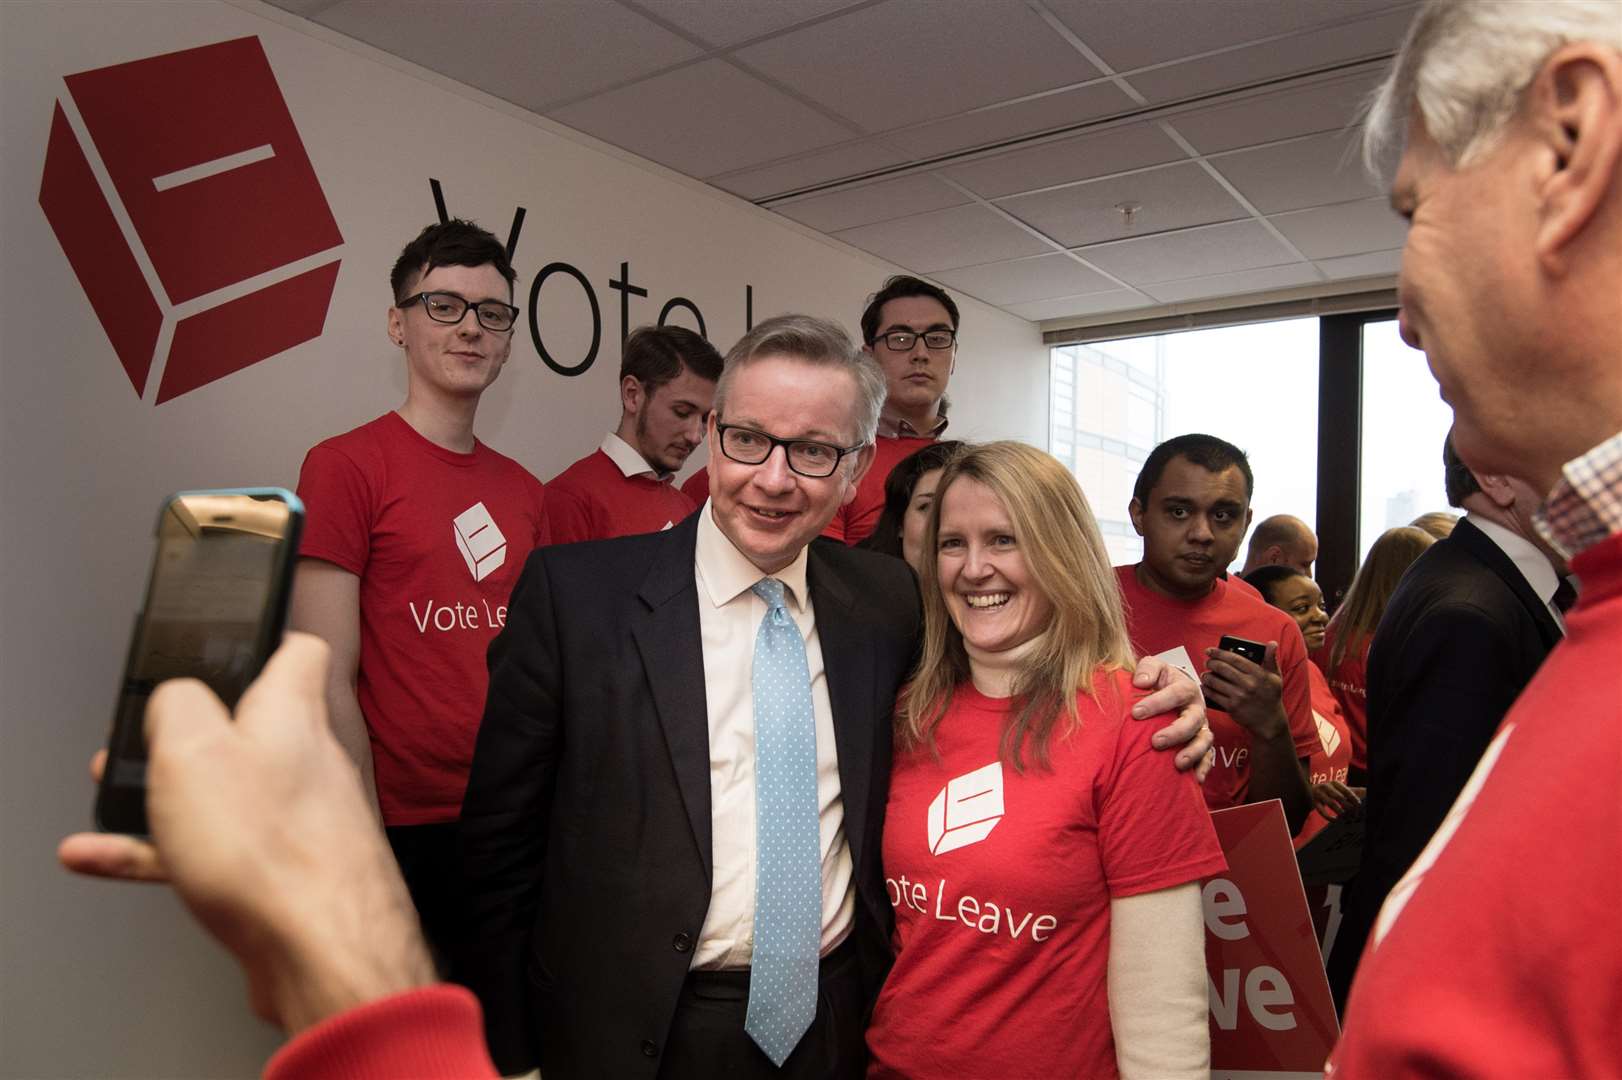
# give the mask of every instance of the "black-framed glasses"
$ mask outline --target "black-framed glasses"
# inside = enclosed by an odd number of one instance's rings
[[[814,440],[798,439],[782,439],[751,428],[719,423],[717,427],[723,454],[731,460],[748,465],[763,464],[778,446],[784,447],[786,463],[793,472],[809,478],[825,478],[833,473],[844,456],[862,449],[866,443],[845,447]]]
[[[897,352],[906,352],[912,350],[920,337],[929,350],[945,350],[953,347],[956,341],[956,331],[951,329],[932,329],[920,333],[912,331],[892,331],[879,335],[879,340],[883,341],[888,349]]]
[[[469,309],[473,309],[477,321],[484,329],[498,333],[510,331],[514,326],[520,309],[510,304],[493,300],[471,302],[458,294],[447,292],[422,292],[403,299],[396,306],[403,309],[420,302],[431,320],[447,324],[458,324]]]

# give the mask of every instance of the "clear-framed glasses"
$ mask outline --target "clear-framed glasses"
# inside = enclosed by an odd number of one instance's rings
[[[718,422],[717,429],[720,436],[722,452],[726,457],[741,464],[756,465],[764,463],[778,446],[784,447],[787,464],[794,473],[810,478],[825,478],[833,473],[844,456],[862,449],[867,444],[845,447],[814,440],[796,439],[782,439],[754,429]]]
[[[906,352],[912,350],[920,336],[929,350],[945,350],[954,347],[956,339],[956,331],[949,329],[932,329],[920,333],[909,331],[893,331],[880,335],[887,348],[896,352]]]
[[[510,331],[514,326],[520,309],[507,303],[491,300],[472,302],[457,294],[448,292],[422,292],[398,301],[397,307],[403,309],[420,302],[431,320],[447,324],[455,324],[460,322],[468,310],[472,309],[479,324],[488,331],[499,333]]]

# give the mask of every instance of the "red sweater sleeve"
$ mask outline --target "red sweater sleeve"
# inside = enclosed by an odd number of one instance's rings
[[[482,1019],[476,998],[464,988],[442,984],[389,996],[344,1012],[298,1034],[273,1056],[263,1072],[263,1080],[394,1080],[407,1076],[424,1080],[499,1080],[484,1043]]]

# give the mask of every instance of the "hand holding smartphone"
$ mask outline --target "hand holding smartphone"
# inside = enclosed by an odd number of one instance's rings
[[[262,668],[282,638],[303,515],[302,504],[295,494],[278,487],[180,492],[165,501],[156,528],[157,545],[145,599],[134,628],[108,745],[108,755],[95,806],[95,823],[102,831],[144,835],[148,833],[145,802],[147,757],[143,726],[146,702],[160,681],[191,676],[207,684],[230,710]]]

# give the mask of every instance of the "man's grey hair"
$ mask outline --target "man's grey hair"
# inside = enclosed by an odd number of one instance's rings
[[[774,357],[785,357],[848,374],[854,382],[857,392],[853,417],[856,439],[859,444],[871,443],[876,436],[878,421],[887,393],[885,376],[874,359],[856,346],[846,331],[837,323],[808,315],[788,314],[768,319],[757,325],[735,344],[725,357],[723,371],[717,384],[714,405],[717,417],[724,415],[725,405],[738,372],[754,361]]]
[[[1487,151],[1518,109],[1522,97],[1548,56],[1566,44],[1589,40],[1622,51],[1622,6],[1615,0],[1426,0],[1413,20],[1391,72],[1371,98],[1363,142],[1364,163],[1372,172],[1387,169],[1402,145],[1415,111],[1451,167],[1467,165]]]

